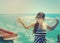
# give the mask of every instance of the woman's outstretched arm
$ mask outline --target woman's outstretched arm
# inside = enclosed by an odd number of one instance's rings
[[[21,18],[18,18],[18,22],[22,24],[25,29],[29,29],[29,28],[34,26],[34,24],[30,24],[29,26],[26,26],[25,23],[24,24]]]
[[[51,28],[48,24],[47,26],[49,30],[53,30],[59,23],[59,21],[56,17],[56,23],[52,24]]]

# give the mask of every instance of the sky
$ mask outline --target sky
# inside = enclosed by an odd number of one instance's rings
[[[48,13],[60,13],[60,0],[0,0],[0,14],[21,14],[32,13],[30,14],[35,13],[41,12]]]

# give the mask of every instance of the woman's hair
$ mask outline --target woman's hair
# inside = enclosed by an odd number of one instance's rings
[[[44,21],[45,18],[45,14],[41,12],[39,12],[36,17],[37,18],[43,18]],[[34,26],[33,34],[34,32],[35,34],[38,27],[39,23],[37,21]]]
[[[36,18],[41,18],[45,19],[45,14],[43,12],[39,12],[36,16]]]
[[[34,26],[33,34],[34,32],[35,34],[38,27],[39,23],[37,21]]]

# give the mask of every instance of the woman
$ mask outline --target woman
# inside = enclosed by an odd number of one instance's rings
[[[47,29],[52,30],[55,28],[59,21],[57,20],[59,19],[56,19],[56,23],[51,25],[54,25],[51,27],[44,22],[45,16],[45,15],[43,12],[39,12],[36,17],[36,23],[34,23],[28,26],[25,25],[21,19],[22,18],[18,18],[18,21],[22,24],[25,29],[29,29],[30,27],[34,27],[34,31],[33,31],[35,35],[35,38],[34,43],[46,43],[45,37],[46,35],[46,31]]]

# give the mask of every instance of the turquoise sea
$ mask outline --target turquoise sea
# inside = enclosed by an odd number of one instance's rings
[[[9,31],[16,33],[17,33],[19,38],[15,40],[14,39],[14,43],[33,43],[34,39],[33,28],[28,29],[28,30],[24,28],[21,24],[20,25],[18,21],[17,23],[17,19],[18,17],[22,18],[23,22],[27,25],[29,25],[34,22],[35,18],[33,18],[37,15],[35,14],[0,14],[0,28],[2,28]],[[53,18],[59,17],[59,23],[55,29],[51,31],[48,31],[46,35],[47,43],[57,43],[57,35],[60,34],[60,14],[46,14],[46,17]],[[52,23],[49,24],[50,21],[44,21],[47,22],[50,26]],[[0,41],[0,43],[1,43],[1,42]]]

